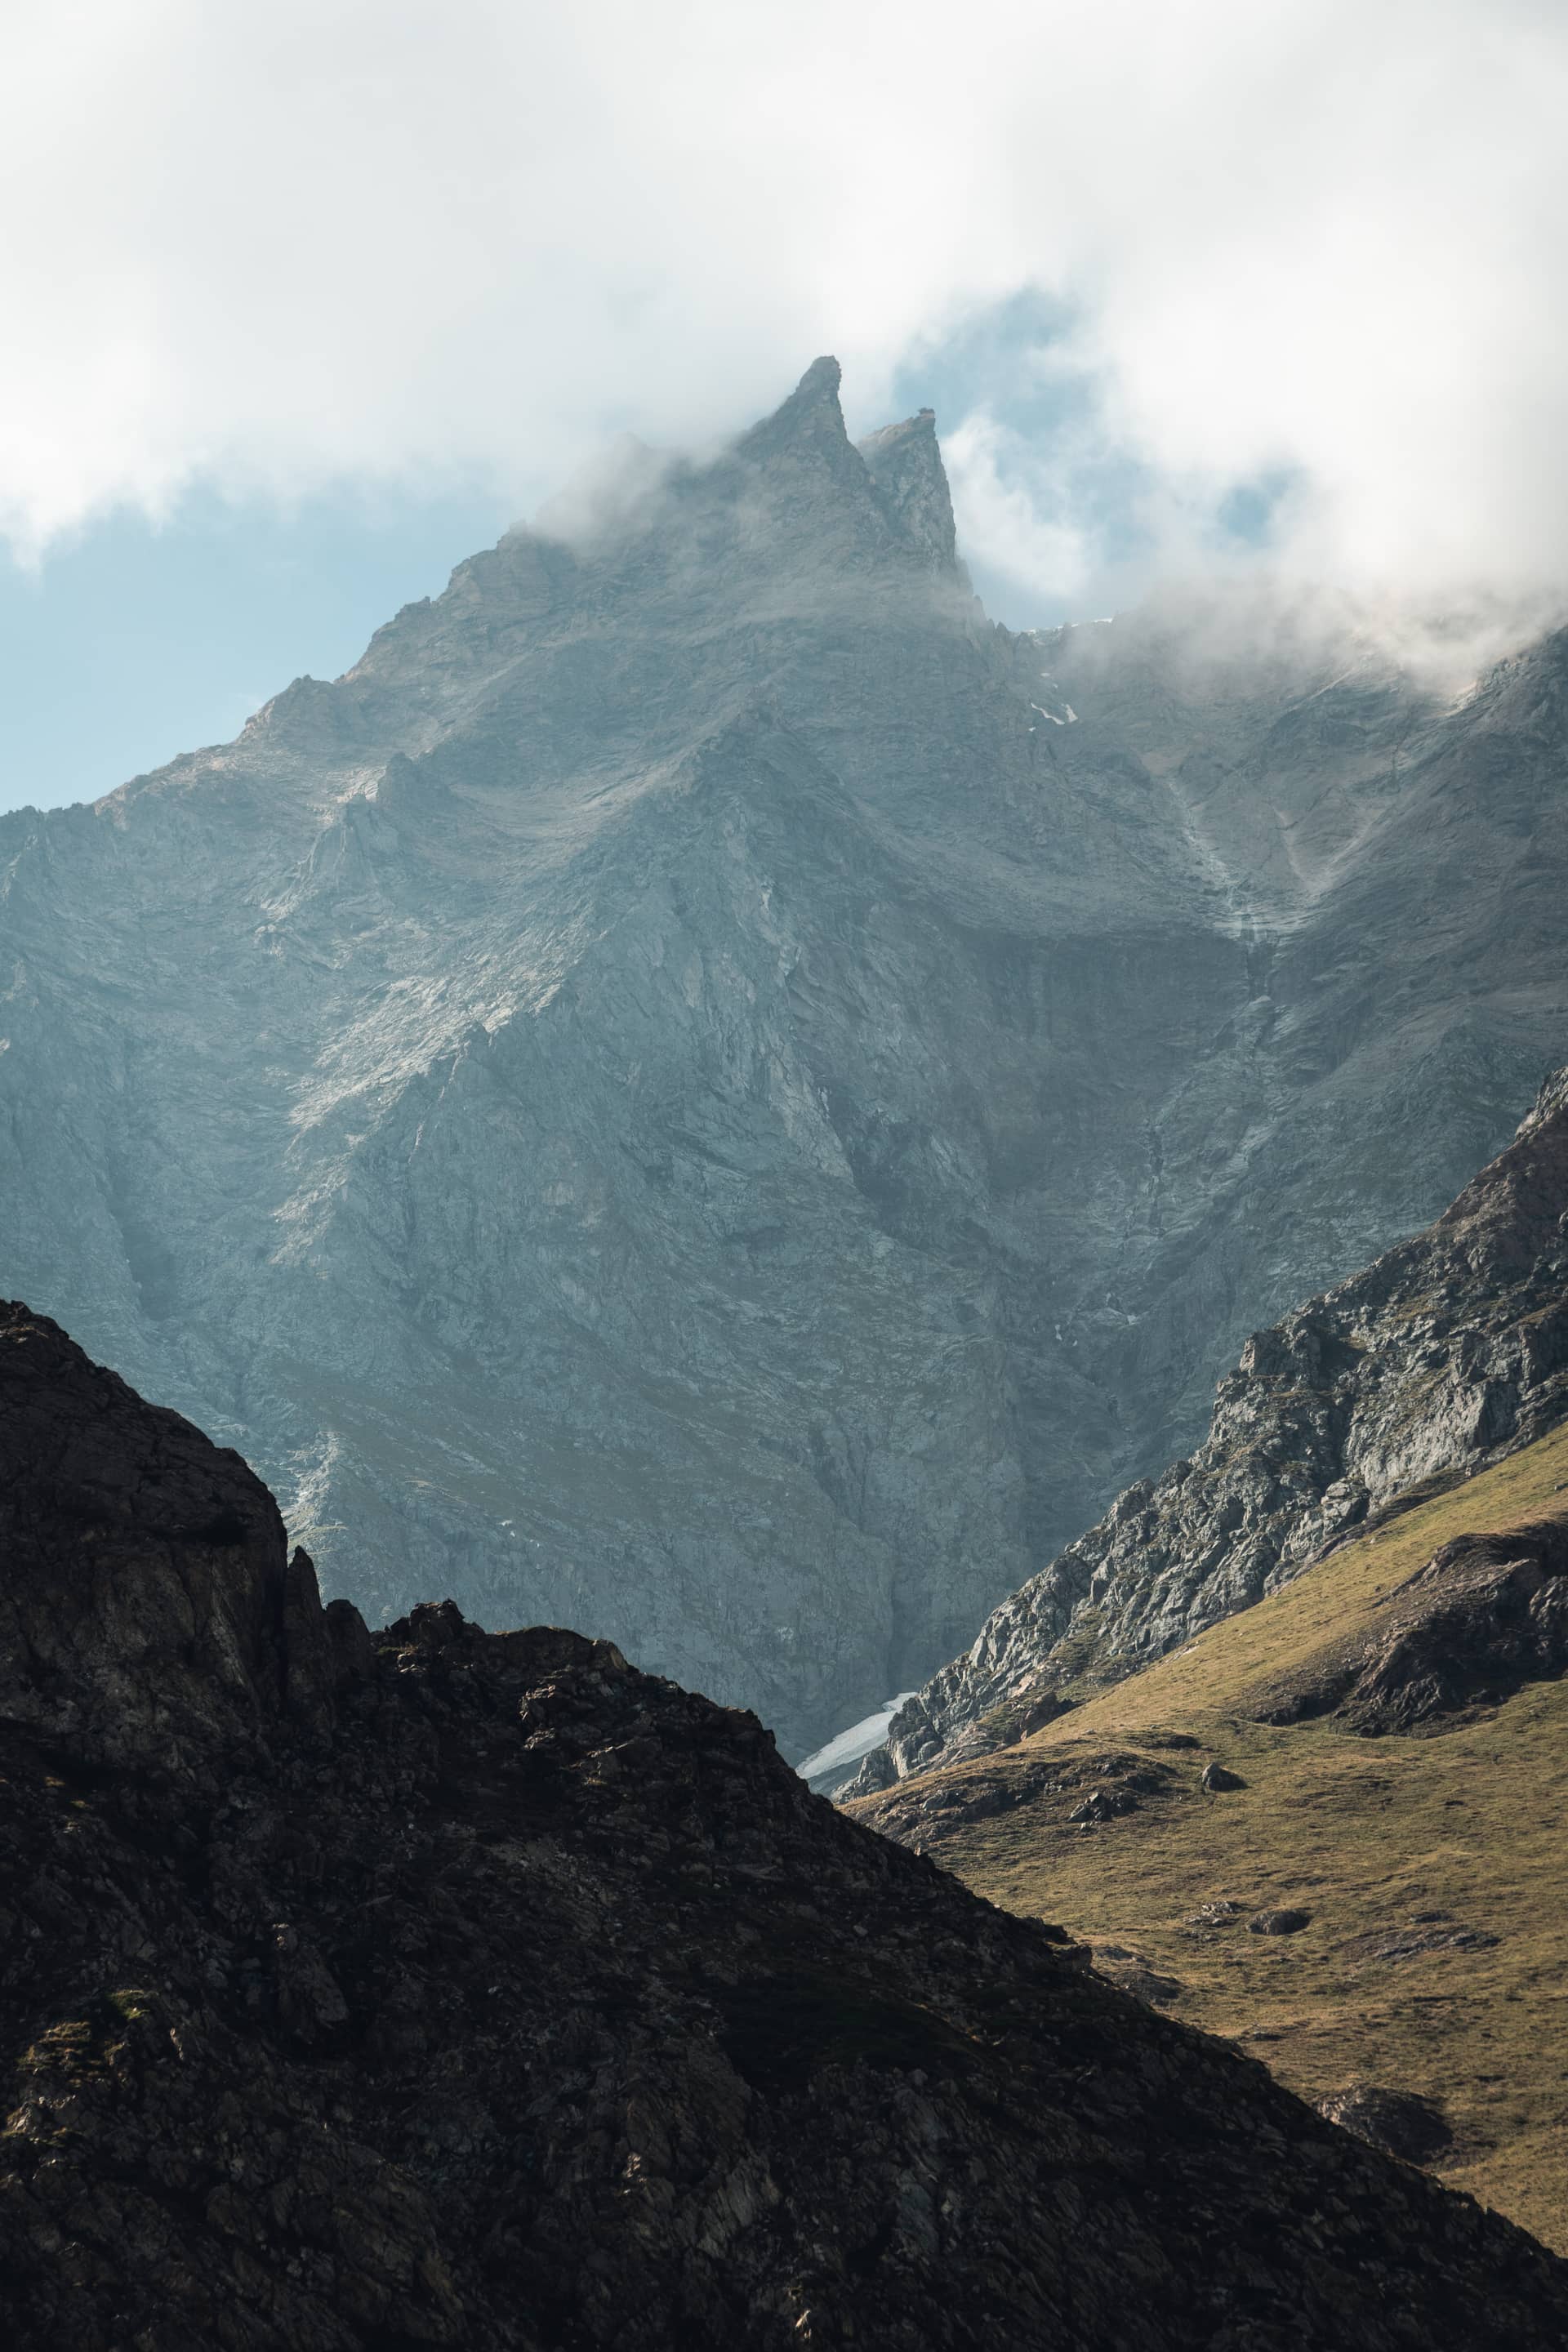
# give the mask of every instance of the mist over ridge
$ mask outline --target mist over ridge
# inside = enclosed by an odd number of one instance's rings
[[[1132,0],[1071,12],[987,0],[959,25],[929,8],[805,0],[789,43],[715,0],[681,0],[668,24],[615,0],[581,21],[457,0],[439,23],[343,0],[238,17],[174,0],[153,10],[82,0],[69,16],[17,27],[11,71],[30,97],[0,167],[22,235],[0,254],[0,299],[25,362],[0,386],[0,627],[13,656],[0,717],[0,801],[83,798],[184,745],[222,740],[277,677],[340,671],[367,627],[518,514],[536,517],[619,434],[669,451],[729,441],[814,349],[845,356],[855,436],[928,404],[941,415],[964,553],[992,616],[1023,628],[1135,607],[1157,583],[1252,568],[1443,625],[1474,607],[1497,652],[1562,618],[1568,495],[1561,443],[1568,25],[1537,0],[1389,0],[1371,25],[1344,0],[1195,0],[1175,11]]]
[[[999,1599],[1202,1428],[1213,1380],[1246,1333],[1427,1220],[1512,1129],[1563,1034],[1563,641],[1550,637],[1461,688],[1341,627],[1326,604],[1257,642],[1152,608],[1106,625],[1017,635],[988,623],[963,572],[930,413],[852,443],[832,361],[816,362],[784,404],[731,446],[459,564],[445,595],[404,608],[340,681],[296,680],[242,734],[82,808],[0,819],[5,1285],[257,1464],[333,1589],[384,1618],[440,1588],[488,1623],[553,1621],[614,1638],[642,1664],[760,1711],[796,1755],[946,1661]]]
[[[1272,544],[1303,553],[1294,570],[1380,592],[1560,591],[1565,481],[1557,427],[1568,356],[1560,321],[1568,42],[1559,14],[1531,0],[1392,0],[1370,24],[1344,0],[1197,0],[1177,11],[1134,0],[1065,14],[990,0],[958,26],[920,5],[842,10],[804,0],[789,44],[709,0],[685,0],[668,27],[614,0],[588,25],[457,0],[439,26],[341,0],[229,20],[182,0],[151,16],[89,0],[71,18],[29,27],[16,65],[34,98],[0,166],[34,235],[0,261],[0,292],[27,362],[0,392],[0,529],[29,556],[119,509],[167,516],[190,488],[290,501],[344,483],[486,482],[526,510],[617,429],[680,447],[732,433],[812,348],[843,352],[867,413],[932,402],[955,435],[966,536],[1076,602],[1075,568],[1102,569],[1106,491],[1119,474],[1156,547],[1193,540],[1238,499],[1277,511]]]

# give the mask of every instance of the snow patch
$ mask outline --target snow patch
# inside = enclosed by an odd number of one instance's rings
[[[796,1766],[797,1775],[810,1781],[847,1769],[881,1744],[894,1715],[916,1692],[909,1689],[886,1701],[880,1709],[843,1731]]]
[[[1041,681],[1051,693],[1058,708],[1048,709],[1031,701],[1028,707],[1041,717],[1058,726],[1077,723],[1078,715],[1070,704],[1061,696],[1055,678],[1049,670],[1041,670],[1040,675]]]

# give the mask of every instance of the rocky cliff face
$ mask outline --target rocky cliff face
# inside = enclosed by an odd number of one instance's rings
[[[1542,1435],[1568,1415],[1568,1069],[1549,1079],[1511,1145],[1477,1177],[1433,1227],[1246,1345],[1238,1370],[1220,1384],[1208,1441],[1191,1457],[1123,1492],[1104,1519],[991,1615],[969,1652],[944,1669],[892,1719],[886,1746],[867,1758],[853,1785],[859,1795],[942,1761],[1006,1745],[1052,1717],[1060,1684],[1124,1675],[1299,1575],[1331,1545]],[[1529,1615],[1533,1596],[1557,1591],[1539,1560],[1506,1558],[1520,1587],[1519,1658],[1554,1656],[1561,1639],[1556,1598],[1539,1623]],[[1465,1555],[1465,1573],[1437,1581],[1464,1624],[1467,1592],[1482,1614],[1495,1603],[1495,1561]],[[1495,1632],[1474,1642],[1478,1687],[1506,1675]],[[1325,1708],[1375,1667],[1358,1656]]]
[[[260,1465],[329,1582],[384,1622],[436,1582],[486,1622],[561,1618],[768,1718],[795,1755],[924,1677],[1123,1486],[1196,1439],[1216,1373],[1247,1331],[1425,1222],[1509,1132],[1568,1026],[1559,911],[1568,892],[1563,769],[1568,642],[1554,640],[1447,700],[1334,632],[1161,616],[1021,638],[987,625],[963,580],[931,418],[848,442],[831,362],[818,362],[782,409],[710,465],[678,467],[571,544],[519,531],[395,620],[335,685],[300,679],[244,731],[87,808],[0,820],[0,1280],[50,1307],[150,1393],[196,1416]]]
[[[449,2346],[466,2352],[754,2352],[873,2343],[883,2352],[1527,2352],[1568,2335],[1568,2270],[1518,2231],[1322,2121],[1231,2050],[1155,2015],[1089,1972],[1061,1930],[1007,1916],[807,1793],[759,1725],[632,1670],[612,1646],[554,1631],[485,1635],[444,1603],[372,1635],[346,1601],[321,1612],[311,1570],[245,1464],[89,1363],[54,1325],[9,1306],[0,1315],[0,2045],[7,2120],[0,2159],[0,2326],[17,2352],[304,2352]]]

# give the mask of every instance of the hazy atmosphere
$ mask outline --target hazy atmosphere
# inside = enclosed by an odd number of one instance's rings
[[[293,674],[335,675],[396,604],[437,589],[462,553],[548,501],[626,434],[684,448],[734,432],[821,350],[841,357],[852,429],[926,402],[937,408],[963,549],[991,610],[1019,625],[1115,610],[1157,573],[1270,555],[1292,572],[1373,600],[1554,608],[1568,525],[1563,308],[1568,28],[1551,1],[1116,0],[1085,10],[990,3],[958,22],[919,0],[770,13],[687,0],[549,11],[506,5],[76,5],[11,16],[3,37],[10,105],[0,179],[15,236],[0,254],[0,523],[7,540],[0,804],[89,796],[193,743],[222,739]]]
[[[828,0],[61,0],[0,26],[0,2342],[16,2352],[1548,2352],[1568,2342],[1568,26],[1563,1]]]

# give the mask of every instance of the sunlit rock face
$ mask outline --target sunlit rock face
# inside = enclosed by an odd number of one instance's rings
[[[783,407],[712,463],[672,466],[568,542],[517,531],[388,625],[342,680],[295,682],[230,745],[188,756],[90,808],[0,819],[0,1283],[66,1320],[92,1351],[246,1451],[334,1589],[380,1619],[443,1589],[489,1625],[557,1620],[616,1640],[639,1663],[760,1711],[796,1756],[931,1672],[1126,1483],[1192,1444],[1242,1335],[1426,1221],[1509,1134],[1565,1034],[1564,645],[1550,640],[1460,696],[1422,686],[1340,632],[1169,610],[1108,625],[1017,637],[985,622],[960,566],[931,418],[848,441],[832,362],[817,362]]]
[[[1542,1436],[1568,1417],[1568,1068],[1551,1074],[1515,1138],[1431,1227],[1247,1342],[1237,1366],[1218,1386],[1209,1434],[1196,1452],[1123,1491],[1102,1519],[993,1611],[973,1643],[889,1717],[884,1740],[866,1743],[851,1785],[861,1795],[958,1759],[1015,1744],[1094,1686],[1129,1675],[1311,1570],[1331,1549]],[[1568,1610],[1557,1589],[1562,1549],[1555,1535],[1514,1555],[1455,1544],[1433,1564],[1443,1571],[1389,1615],[1382,1637],[1392,1654],[1343,1668],[1343,1692],[1316,1707],[1321,1714],[1354,1690],[1347,1718],[1389,1728],[1440,1713],[1457,1690],[1515,1687],[1532,1675],[1562,1672]]]

